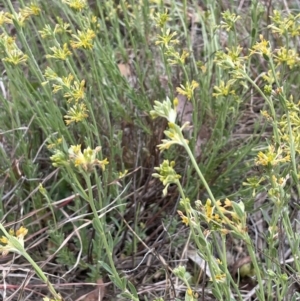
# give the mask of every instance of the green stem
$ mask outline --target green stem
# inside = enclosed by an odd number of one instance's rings
[[[192,163],[199,177],[207,191],[214,205],[216,205],[216,201],[214,196],[210,188],[201,171],[198,165],[190,148],[186,142],[187,141],[183,140],[182,143],[189,156]]]
[[[263,282],[261,275],[261,270],[259,266],[258,265],[256,255],[253,251],[255,249],[249,236],[247,235],[246,243],[247,249],[256,273],[255,274],[259,287],[260,293],[261,291],[262,300],[259,301],[264,301],[265,299],[265,294]]]
[[[96,229],[101,229],[100,233],[97,233],[101,236],[103,244],[106,250],[111,269],[112,269],[113,273],[114,276],[118,278],[119,281],[121,281],[117,270],[116,270],[112,255],[112,251],[109,247],[109,246],[105,233],[105,229],[104,231],[103,226],[99,218],[95,205],[93,197],[92,187],[89,175],[84,174],[84,177],[87,184],[88,189],[89,203],[91,207],[94,217],[94,221],[97,225]]]
[[[276,143],[279,143],[280,141],[278,130],[276,117],[276,113],[272,102],[263,92],[251,78],[245,73],[243,73],[244,76],[246,80],[248,80],[255,88],[268,104],[270,109],[274,124],[273,127],[275,138]]]
[[[56,291],[52,284],[51,284],[46,276],[42,270],[35,262],[31,257],[26,251],[24,247],[17,238],[9,234],[0,222],[0,229],[4,234],[8,240],[13,249],[12,252],[15,252],[23,256],[31,265],[40,279],[46,284],[49,289],[51,293],[57,300],[61,300],[60,296]]]

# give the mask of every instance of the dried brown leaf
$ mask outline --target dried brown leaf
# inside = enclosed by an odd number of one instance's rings
[[[128,78],[132,75],[131,73],[131,69],[129,65],[130,64],[124,64],[120,63],[119,65],[118,63],[119,72],[120,70],[121,75],[127,78]]]
[[[92,291],[86,295],[83,301],[102,301],[106,293],[106,290],[105,285],[102,279],[98,279],[97,282],[97,288]]]

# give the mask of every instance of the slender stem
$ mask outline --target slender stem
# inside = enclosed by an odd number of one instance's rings
[[[26,251],[24,247],[17,238],[9,234],[0,222],[0,229],[4,234],[10,243],[13,249],[11,252],[15,252],[23,256],[31,265],[40,279],[46,284],[49,289],[51,293],[57,300],[61,300],[61,298],[59,294],[58,294],[53,286],[49,281],[45,274]]]
[[[194,167],[199,177],[207,191],[214,205],[216,205],[216,201],[214,196],[210,188],[201,171],[198,165],[190,148],[187,143],[186,143],[184,139],[182,142],[184,147],[187,152]]]
[[[116,270],[112,255],[112,251],[109,246],[106,235],[105,236],[105,231],[101,222],[98,215],[93,198],[92,185],[91,186],[90,176],[85,174],[84,177],[88,187],[89,203],[93,212],[94,217],[94,221],[97,225],[96,229],[102,230],[98,233],[101,237],[108,256],[109,263],[115,277],[117,277],[120,281],[120,278],[117,270]]]
[[[245,73],[243,73],[244,76],[246,80],[248,80],[255,88],[265,100],[268,104],[271,111],[271,113],[273,120],[274,124],[273,127],[275,138],[276,143],[279,143],[280,140],[278,130],[276,118],[276,113],[272,102],[263,92],[251,78]]]
[[[255,249],[249,236],[247,234],[246,244],[249,255],[251,259],[251,261],[254,267],[255,273],[259,287],[260,293],[261,291],[262,300],[259,301],[265,300],[265,294],[264,285],[263,287],[264,282],[262,279],[260,271],[261,270],[259,266],[258,265],[256,256],[254,252],[252,251]]]

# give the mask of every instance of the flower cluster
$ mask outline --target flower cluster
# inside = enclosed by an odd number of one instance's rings
[[[57,150],[54,155],[50,157],[53,163],[52,163],[54,167],[66,166],[70,164],[74,165],[76,169],[82,170],[86,172],[92,172],[95,166],[99,166],[103,170],[105,170],[105,166],[109,163],[107,159],[101,160],[97,159],[97,153],[101,152],[101,147],[96,147],[94,150],[89,147],[81,151],[81,145],[72,145],[68,151],[68,156],[63,151]]]
[[[88,117],[88,111],[85,104],[79,100],[84,100],[85,96],[85,81],[83,80],[80,82],[74,79],[74,76],[70,74],[66,77],[60,77],[49,67],[46,68],[45,75],[47,82],[42,83],[45,85],[50,81],[55,83],[52,86],[54,94],[61,90],[65,92],[63,95],[69,103],[72,102],[75,104],[70,108],[65,116],[65,121],[67,125],[69,125],[74,122],[80,122],[84,120]]]
[[[276,10],[273,11],[273,16],[270,17],[272,21],[272,24],[271,24],[267,27],[271,29],[273,33],[278,33],[281,37],[289,36],[293,37],[298,36],[300,35],[300,24],[299,22],[300,14],[295,15],[291,14],[288,14],[285,18],[283,15],[280,11]]]
[[[233,232],[238,235],[243,235],[246,231],[246,215],[244,205],[242,202],[237,203],[229,200],[227,198],[223,201],[218,200],[215,206],[213,205],[211,200],[208,198],[204,206],[201,201],[196,201],[196,207],[204,218],[207,224],[209,224],[212,230],[216,230],[223,234],[226,234],[230,232]]]
[[[226,12],[221,13],[223,20],[221,22],[221,28],[223,28],[227,31],[231,31],[234,27],[236,22],[240,19],[242,18],[234,13],[232,13],[228,10],[224,11]]]
[[[9,13],[1,11],[0,14],[0,27],[4,24],[13,24],[14,22],[20,26],[20,27],[24,27],[25,22],[29,20],[31,16],[36,16],[40,14],[40,8],[35,4],[31,3],[30,5],[20,9],[19,11],[14,14]]]
[[[215,92],[212,95],[215,97],[226,97],[230,95],[235,95],[235,90],[231,88],[234,82],[234,80],[229,80],[225,85],[225,82],[221,80],[219,86],[214,86],[214,88]]]
[[[187,97],[188,100],[192,100],[191,99],[194,93],[194,90],[200,85],[195,81],[194,80],[190,83],[188,82],[187,81],[185,87],[184,85],[180,85],[182,86],[176,88],[176,91],[180,94]]]
[[[164,28],[169,19],[168,11],[166,9],[164,13],[155,14],[157,15],[154,17],[155,23],[156,21],[156,26],[160,28]]]
[[[226,70],[236,70],[236,71],[240,70],[244,70],[244,64],[247,57],[240,56],[243,49],[242,47],[238,45],[239,46],[228,48],[226,48],[226,52],[222,51],[217,51],[214,59],[215,63],[223,69]]]
[[[72,34],[73,39],[71,42],[71,47],[76,49],[78,48],[82,48],[91,50],[93,47],[93,41],[96,36],[95,32],[91,29],[86,29],[88,30],[80,31],[78,29],[77,34]]]
[[[187,50],[183,50],[181,54],[178,52],[174,51],[174,49],[173,48],[166,51],[166,55],[168,56],[168,61],[170,65],[176,65],[178,64],[182,66],[184,65],[186,60],[189,56],[190,54]]]
[[[65,23],[61,18],[58,18],[58,24],[55,25],[54,29],[49,25],[45,25],[43,29],[39,32],[44,39],[51,37],[54,41],[54,46],[49,48],[52,53],[45,56],[49,59],[54,59],[63,61],[67,61],[67,65],[70,66],[68,60],[73,54],[72,49],[80,49],[91,50],[96,36],[95,30],[91,29],[97,22],[97,18],[93,15],[88,18],[82,17],[82,28],[78,29],[76,33],[72,33],[69,23]],[[59,77],[50,67],[47,67],[45,71],[45,77],[47,81],[43,83],[44,85],[50,81],[52,82],[53,93],[57,93],[59,91],[63,91],[63,95],[72,106],[68,109],[67,113],[64,117],[67,125],[84,121],[88,116],[88,111],[85,100],[85,80],[80,80],[76,78],[74,70],[66,76]],[[76,11],[81,11],[87,7],[87,0],[65,0],[63,2]],[[61,37],[64,43],[60,43],[58,39],[58,34],[68,34]]]
[[[53,30],[49,24],[45,24],[44,28],[38,32],[41,34],[42,39],[44,39],[55,38],[57,34],[67,33],[71,33],[70,26],[70,24],[65,22],[60,18],[58,16],[57,20],[58,22],[55,26]]]
[[[178,34],[176,32],[172,32],[171,34],[170,28],[168,28],[165,33],[160,36],[158,36],[157,41],[154,43],[157,45],[161,45],[168,49],[169,48],[170,50],[170,46],[172,46],[178,44],[179,44],[179,40],[178,40],[174,37]]]
[[[182,177],[174,171],[175,162],[173,161],[169,162],[169,160],[164,160],[160,167],[155,167],[154,169],[158,172],[151,175],[156,178],[157,178],[162,182],[165,187],[163,191],[163,195],[166,196],[167,194],[167,190],[170,184],[178,184],[178,180]]]
[[[272,167],[278,165],[279,163],[283,163],[291,161],[290,160],[290,154],[287,153],[285,148],[282,146],[278,147],[277,150],[276,150],[274,145],[269,145],[267,151],[265,152],[260,151],[257,156],[256,163],[256,165],[259,165]]]
[[[299,129],[300,120],[299,116],[300,112],[300,105],[299,107],[300,101],[295,102],[293,101],[293,97],[291,96],[289,100],[287,99],[285,100],[285,104],[288,110],[288,113],[282,115],[278,123],[280,129],[281,137],[282,141],[286,144],[284,149],[285,153],[289,154],[290,150],[289,151],[290,147],[291,137],[293,140],[294,148],[297,154],[300,154],[300,127]]]
[[[64,47],[58,46],[59,47],[53,46],[55,47],[50,47],[50,50],[54,53],[51,55],[46,55],[46,58],[53,58],[61,60],[65,60],[69,58],[68,57],[72,55],[72,53],[69,49],[67,44],[66,43],[62,46]]]
[[[176,51],[175,46],[179,44],[179,40],[176,37],[178,32],[174,31],[172,33],[170,28],[166,28],[166,24],[169,17],[166,10],[164,13],[156,15],[155,19],[157,27],[160,28],[161,34],[157,36],[156,45],[161,45],[168,62],[172,65],[177,65],[183,66],[186,60],[190,54],[187,50],[183,50],[180,55],[180,52]],[[179,94],[186,96],[188,100],[192,100],[191,99],[193,95],[193,91],[200,85],[193,80],[192,82],[186,82],[186,84],[181,86],[176,89]]]
[[[22,249],[23,247],[24,249],[24,238],[28,231],[25,227],[21,226],[16,232],[12,228],[9,232],[7,236],[2,236],[0,239],[0,253],[4,256],[8,254],[10,252],[21,254],[20,245]],[[20,246],[18,244],[19,242]]]
[[[188,143],[188,140],[184,138],[183,133],[184,129],[189,127],[189,122],[186,122],[180,127],[175,123],[177,115],[176,110],[178,103],[178,99],[176,98],[174,99],[173,104],[174,108],[172,108],[171,102],[168,97],[165,101],[161,102],[155,101],[154,110],[150,110],[150,114],[153,119],[160,117],[166,118],[169,122],[168,123],[168,129],[164,131],[165,136],[170,139],[163,139],[161,144],[158,145],[158,147],[161,151],[168,149],[172,145],[176,145],[174,144],[180,145],[185,147]]]
[[[62,143],[62,138],[59,138],[54,141],[49,143],[47,146],[48,149],[54,149],[58,147],[58,145],[61,145]]]
[[[17,65],[26,63],[28,56],[21,51],[17,45],[15,41],[15,38],[13,38],[4,33],[0,35],[0,55],[3,56],[2,61],[6,62],[12,65]]]
[[[296,50],[297,49],[288,49],[284,46],[279,48],[274,56],[274,60],[277,64],[276,68],[277,67],[283,64],[285,64],[291,69],[297,66],[299,66],[300,60],[299,56]]]
[[[174,123],[175,123],[177,115],[176,108],[178,104],[178,100],[176,97],[173,102],[173,106],[172,108],[172,104],[169,98],[167,97],[163,102],[155,101],[154,102],[155,106],[154,104],[153,110],[150,111],[150,114],[153,119],[160,117],[166,118],[169,122]]]
[[[257,54],[262,55],[267,61],[272,55],[272,51],[271,47],[270,42],[264,39],[263,35],[260,35],[260,42],[256,42],[256,44],[250,50],[250,55]]]
[[[62,0],[62,2],[67,4],[69,7],[74,9],[75,10],[80,11],[88,7],[88,5],[87,0]]]
[[[189,218],[185,215],[184,215],[182,211],[178,210],[177,212],[182,221],[182,223],[186,225],[187,227],[189,224]]]
[[[51,81],[55,82],[52,87],[53,87],[53,93],[57,93],[58,91],[62,90],[65,92],[63,96],[69,101],[67,102],[71,102],[73,101],[77,103],[79,100],[84,99],[85,95],[84,91],[85,89],[85,82],[83,79],[80,83],[78,80],[74,80],[74,76],[70,74],[66,77],[60,77],[49,67],[48,66],[45,72],[45,76],[48,81],[46,82],[43,83],[44,85]]]

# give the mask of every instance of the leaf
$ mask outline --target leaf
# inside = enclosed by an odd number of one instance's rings
[[[102,268],[103,267],[108,273],[112,274],[112,270],[111,269],[105,262],[101,261],[99,261],[99,262]]]

